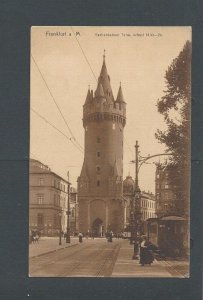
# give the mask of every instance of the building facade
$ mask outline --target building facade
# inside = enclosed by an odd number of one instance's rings
[[[151,241],[158,245],[163,252],[168,256],[172,256],[173,257],[189,255],[189,224],[188,219],[184,217],[183,205],[176,195],[174,190],[176,187],[171,184],[169,179],[170,175],[170,169],[165,165],[157,164],[156,168],[155,181],[156,213],[158,218],[149,220],[148,228]]]
[[[140,204],[141,220],[143,224],[145,230],[146,232],[146,227],[144,223],[150,218],[156,218],[156,214],[155,210],[156,206],[155,196],[152,193],[143,191],[141,193],[140,200]],[[125,214],[124,218],[125,222],[125,228],[128,228],[130,224],[130,216],[132,204],[132,201],[134,201],[134,181],[131,176],[127,176],[123,183],[123,196],[125,200],[125,208],[124,212]]]
[[[121,85],[119,89],[116,100],[114,98],[111,87],[110,80],[107,70],[104,55],[103,63],[96,90],[94,94],[92,90],[88,90],[86,100],[83,109],[83,125],[85,132],[85,145],[84,160],[81,173],[78,179],[79,226],[79,230],[83,232],[93,232],[94,235],[101,236],[107,231],[119,232],[123,230],[124,222],[124,205],[122,197],[123,189],[122,190],[123,174],[123,132],[126,121],[126,104],[123,97]]]
[[[156,207],[156,213],[158,217],[161,217],[166,215],[177,214],[181,214],[180,208],[178,204],[178,200],[176,199],[174,191],[172,186],[169,181],[169,171],[165,165],[157,164],[156,168],[155,179],[155,187]]]
[[[37,231],[46,236],[54,236],[59,235],[60,229],[65,233],[67,226],[67,210],[68,188],[68,182],[50,170],[50,168],[37,160],[32,159],[30,160],[29,179],[29,225],[30,231]]]

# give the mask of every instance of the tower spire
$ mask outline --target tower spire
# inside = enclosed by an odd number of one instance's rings
[[[125,103],[122,91],[121,82],[120,83],[119,89],[116,101],[119,102],[124,102]]]
[[[104,63],[105,61],[105,56],[106,50],[104,48],[103,61]]]
[[[103,88],[104,94],[106,99],[110,102],[114,101],[114,99],[110,83],[110,78],[107,71],[105,59],[106,57],[106,51],[104,48],[103,59],[103,63],[100,74],[98,81],[98,84],[101,84]]]

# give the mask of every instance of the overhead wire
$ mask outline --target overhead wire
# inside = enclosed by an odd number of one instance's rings
[[[45,118],[41,115],[35,110],[32,108],[30,109],[43,120],[47,123],[53,128],[61,134],[69,141],[82,153],[84,152],[79,148],[77,144],[75,144],[71,137],[69,137],[65,134],[59,129],[54,125],[51,123]]]
[[[85,53],[78,39],[77,38],[77,37],[74,31],[72,26],[71,25],[71,29],[76,40],[78,44],[79,48],[80,48],[87,63],[97,83],[97,78],[92,68],[86,55],[85,54]]]
[[[59,106],[56,101],[54,96],[47,83],[37,63],[34,57],[31,52],[31,57],[36,66],[39,73],[40,74],[43,81],[48,90],[50,95],[60,114],[67,127],[72,139],[73,139],[78,146],[79,147],[80,147],[82,151],[83,149],[83,148],[80,144],[76,139],[73,134],[73,133],[64,116]]]
[[[72,26],[71,25],[71,29],[76,40],[80,49],[81,49],[83,55],[93,75],[97,83],[97,78],[89,61],[79,41]],[[124,136],[124,142],[126,143],[127,147],[129,150],[132,156],[134,156],[134,154],[132,150],[127,142],[127,141]]]

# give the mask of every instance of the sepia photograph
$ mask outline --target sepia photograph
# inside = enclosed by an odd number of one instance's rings
[[[31,28],[30,67],[30,148],[29,171],[29,277],[101,277],[124,278],[190,278],[190,202],[191,160],[191,78],[192,28],[187,26],[34,26]]]

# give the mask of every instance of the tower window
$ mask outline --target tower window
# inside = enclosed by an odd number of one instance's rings
[[[101,169],[100,166],[97,166],[96,168],[97,172],[100,172]]]
[[[97,185],[99,188],[100,184],[100,180],[97,180]]]
[[[97,157],[100,157],[100,151],[97,152]]]
[[[101,141],[99,137],[97,137],[97,143],[101,143],[99,142]]]

